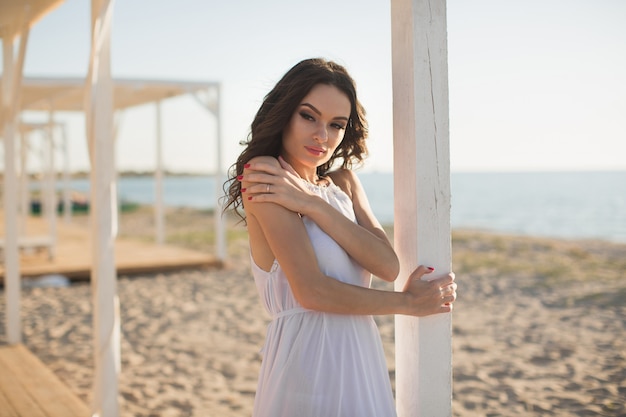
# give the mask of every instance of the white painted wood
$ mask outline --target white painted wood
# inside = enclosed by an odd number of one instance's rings
[[[4,130],[4,197],[5,233],[4,258],[6,309],[6,324],[7,340],[10,344],[21,343],[22,339],[21,330],[20,307],[21,302],[20,283],[20,272],[18,242],[18,212],[15,138],[17,117],[20,100],[20,89],[23,67],[29,33],[28,17],[25,12],[15,19],[16,30],[2,39],[3,55],[3,73],[2,112],[0,125]],[[20,41],[17,60],[14,59],[14,42],[17,37]]]
[[[30,209],[30,194],[28,170],[28,137],[26,132],[20,131],[20,189],[19,193],[20,199],[19,213],[20,217],[19,228],[19,236],[24,236],[27,232],[27,220]]]
[[[162,124],[161,101],[155,101],[156,113],[156,167],[154,175],[155,185],[155,202],[154,206],[155,226],[155,239],[157,244],[164,244],[165,240],[164,202],[163,191],[163,161]]]
[[[205,90],[207,94],[205,101],[199,95],[197,91],[193,96],[199,104],[216,117],[216,167],[214,176],[215,180],[216,201],[215,202],[215,214],[214,218],[216,231],[216,253],[217,257],[220,261],[224,261],[227,255],[226,232],[225,222],[223,216],[221,215],[222,211],[221,197],[224,192],[222,187],[225,176],[223,172],[222,151],[221,120],[220,113],[221,106],[220,102],[221,98],[221,83],[213,83],[210,87]],[[213,101],[210,94],[211,88],[216,93]]]
[[[48,256],[49,260],[52,260],[54,255],[53,252],[53,242],[51,237],[47,235],[40,236],[20,236],[17,241],[18,249],[35,250],[44,250],[44,249],[48,252]],[[0,239],[0,253],[5,246],[5,243],[3,239]],[[0,260],[4,257],[0,254]]]
[[[68,141],[67,128],[65,124],[60,125],[62,142],[63,162],[63,178],[62,176],[63,188],[62,197],[64,210],[63,213],[63,221],[67,224],[71,222],[72,216],[71,186],[70,179],[70,167],[69,146]]]
[[[110,34],[114,0],[91,0],[91,19],[92,37],[90,63],[86,86],[86,105],[87,133],[91,164],[91,191],[90,206],[92,245],[92,261],[91,278],[93,297],[94,341],[94,363],[95,367],[93,392],[92,415],[99,417],[118,417],[120,413],[118,393],[118,377],[120,370],[120,337],[119,304],[116,289],[116,274],[114,248],[117,231],[117,202],[113,131],[113,93],[110,69]]]
[[[225,261],[227,255],[225,219],[222,215],[222,209],[221,198],[223,191],[222,187],[224,180],[222,154],[221,118],[220,116],[221,108],[221,85],[216,85],[217,93],[216,103],[214,113],[216,117],[216,190],[215,212],[214,216],[215,220],[217,257],[220,261]]]
[[[449,128],[447,71],[446,6],[445,0],[392,0],[392,52],[394,132],[394,192],[395,198],[394,225],[395,247],[401,259],[401,277],[406,277],[419,264],[435,267],[434,275],[450,272],[451,264],[449,161]],[[423,318],[396,316],[396,392],[398,417],[435,417],[452,415],[451,314],[442,314]],[[395,285],[400,290],[406,281],[400,279]]]
[[[113,118],[113,130],[112,145],[115,150],[117,147],[117,141],[119,136],[120,127],[124,112],[122,110],[118,111],[114,111]],[[123,203],[118,193],[116,196],[117,203],[116,208],[117,211],[116,214],[119,218],[119,213],[121,213]],[[115,176],[115,184],[119,184],[120,174],[116,169]],[[119,233],[120,224],[117,223],[118,233]]]
[[[48,112],[48,125],[46,130],[45,147],[45,154],[46,160],[44,164],[45,176],[44,194],[45,202],[44,206],[45,210],[45,215],[48,225],[48,233],[52,242],[56,242],[57,238],[57,202],[56,185],[55,148],[54,129],[55,125],[54,120],[54,113],[52,109]],[[55,251],[53,247],[52,252],[54,256]]]
[[[20,296],[20,274],[19,255],[17,241],[18,237],[17,222],[17,203],[16,199],[17,191],[17,181],[15,169],[15,148],[14,144],[15,124],[10,113],[10,108],[12,99],[13,57],[12,42],[3,41],[3,112],[5,112],[4,129],[4,228],[5,232],[4,259],[6,308],[6,331],[8,343],[21,343]]]

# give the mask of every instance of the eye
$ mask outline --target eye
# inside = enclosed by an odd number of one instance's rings
[[[302,118],[306,120],[313,121],[315,121],[314,117],[309,114],[309,113],[303,111],[299,113]]]
[[[330,125],[337,130],[341,130],[345,129],[345,125],[344,125],[340,123],[334,123]]]

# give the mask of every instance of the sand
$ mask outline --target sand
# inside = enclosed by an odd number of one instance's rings
[[[453,314],[454,416],[626,416],[626,291],[626,245],[592,241],[572,241],[500,235],[471,231],[455,231],[453,238],[453,263],[459,285],[459,297]],[[163,274],[119,277],[118,290],[121,305],[122,353],[122,372],[119,378],[122,416],[210,416],[237,417],[250,416],[261,358],[259,353],[269,319],[260,304],[250,273],[245,232],[239,227],[229,234],[230,261],[225,269],[176,271]],[[83,282],[64,287],[30,287],[23,290],[22,311],[24,343],[86,402],[90,402],[93,371],[91,299],[90,284]],[[171,210],[168,214],[169,242],[212,251],[211,234],[197,232],[213,226],[209,213],[190,210]],[[122,215],[121,234],[142,238],[152,236],[150,214],[144,209]],[[394,318],[377,317],[393,383],[394,370]],[[0,323],[4,329],[5,294],[0,289]],[[378,288],[391,288],[386,284],[376,283]],[[0,343],[7,343],[3,332]]]

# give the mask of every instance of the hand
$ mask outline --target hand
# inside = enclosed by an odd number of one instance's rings
[[[424,275],[432,273],[434,271],[422,265],[412,272],[405,285],[403,292],[409,296],[410,306],[409,315],[421,317],[433,314],[450,312],[453,308],[453,304],[456,299],[456,294],[457,284],[454,282],[455,274],[451,273],[429,280],[421,279]]]
[[[302,214],[311,206],[311,197],[318,197],[308,189],[296,171],[286,162],[280,157],[278,157],[278,164],[272,164],[264,162],[253,162],[246,164],[243,176],[237,178],[246,184],[246,188],[242,188],[242,194],[244,201],[256,203],[269,202],[281,205],[289,210]]]

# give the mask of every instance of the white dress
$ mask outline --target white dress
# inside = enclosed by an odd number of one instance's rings
[[[252,271],[261,300],[272,318],[267,330],[265,345],[262,350],[263,358],[254,405],[253,417],[391,417],[396,415],[389,377],[379,332],[372,316],[342,315],[306,310],[296,301],[286,277],[276,260],[268,273],[252,262]],[[324,274],[344,282],[369,288],[371,275],[353,260],[348,255],[339,245],[310,219],[303,217],[303,221],[315,251],[319,266]],[[327,187],[311,186],[313,190],[338,210],[355,222],[355,217],[351,200],[338,186],[332,184]]]

